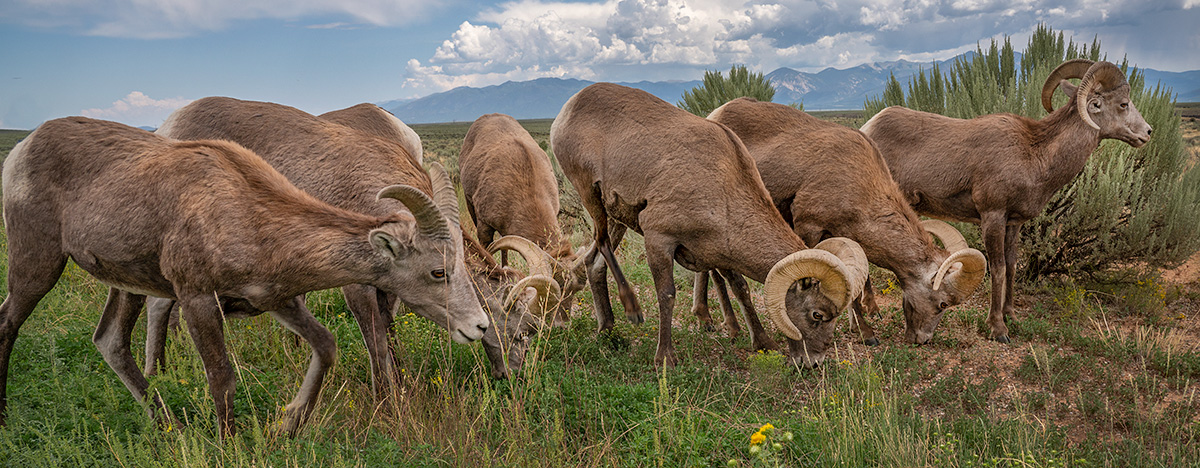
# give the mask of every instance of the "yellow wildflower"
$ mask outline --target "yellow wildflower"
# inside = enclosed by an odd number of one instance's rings
[[[761,443],[765,442],[766,436],[760,432],[755,432],[751,437],[751,444],[754,445],[763,444]]]
[[[773,431],[775,427],[771,424],[767,423],[760,428],[758,432],[765,434],[770,434],[772,430]]]

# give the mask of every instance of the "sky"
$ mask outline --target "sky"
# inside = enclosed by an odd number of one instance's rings
[[[784,66],[811,73],[829,67],[842,69],[877,61],[940,61],[1007,35],[1019,52],[1040,22],[1083,43],[1098,37],[1110,59],[1126,57],[1136,66],[1167,71],[1200,70],[1200,0],[837,0],[610,0],[473,2],[443,0],[0,0],[0,128],[30,129],[47,119],[79,115],[156,128],[171,111],[197,98],[216,95],[282,103],[316,114],[361,103],[415,98],[463,86],[478,87],[545,77],[574,78],[596,81],[699,80],[704,70],[723,70],[740,63],[764,74]]]

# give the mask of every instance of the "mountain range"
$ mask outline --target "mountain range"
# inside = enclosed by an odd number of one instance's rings
[[[594,82],[577,79],[541,78],[532,80],[482,87],[461,87],[411,100],[398,100],[376,103],[407,123],[426,123],[472,121],[484,114],[496,112],[507,114],[519,119],[554,118],[569,97]],[[918,70],[929,69],[936,63],[945,71],[957,57],[945,61],[931,62],[912,62],[903,60],[865,64],[845,69],[827,68],[816,73],[807,73],[784,67],[770,72],[765,76],[777,90],[773,102],[786,103],[802,103],[807,110],[834,110],[861,109],[867,97],[880,96],[889,77],[893,75],[904,85]],[[1179,102],[1200,102],[1200,70],[1181,72],[1167,72],[1143,68],[1148,86],[1158,83],[1174,90]],[[644,90],[670,103],[678,103],[683,93],[701,84],[700,79],[691,81],[625,82],[619,84]]]

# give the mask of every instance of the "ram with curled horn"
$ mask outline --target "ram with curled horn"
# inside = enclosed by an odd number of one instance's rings
[[[546,264],[552,271],[551,277],[563,288],[554,305],[551,324],[560,325],[568,320],[574,295],[584,287],[585,275],[580,255],[585,248],[573,250],[568,238],[561,230],[557,217],[560,209],[559,186],[549,157],[517,120],[505,114],[486,114],[473,122],[464,139],[458,162],[466,207],[476,227],[480,242],[491,242],[495,236],[519,235],[550,255]],[[506,263],[502,252],[502,265]]]
[[[1010,342],[1006,320],[1013,316],[1014,278],[1021,225],[1040,214],[1052,196],[1082,171],[1090,156],[1103,139],[1116,139],[1139,148],[1149,140],[1152,131],[1131,100],[1129,83],[1120,68],[1111,63],[1077,59],[1060,64],[1045,80],[1040,100],[1049,114],[1039,121],[1008,113],[986,115],[967,120],[952,118],[893,106],[885,109],[865,123],[861,130],[874,141],[905,198],[918,213],[931,217],[980,224],[991,277],[991,303],[987,320],[992,340]],[[1068,103],[1054,110],[1051,101],[1056,88],[1068,96]],[[1067,80],[1080,79],[1078,87]]]
[[[524,316],[524,310],[508,310],[484,300],[488,295],[481,289],[498,288],[515,276],[514,272],[501,272],[486,263],[486,253],[460,228],[457,192],[444,168],[435,163],[427,174],[407,148],[411,147],[366,125],[361,129],[320,118],[291,107],[278,104],[217,97],[200,99],[174,112],[157,132],[178,139],[223,139],[237,142],[254,150],[296,186],[329,204],[362,213],[407,210],[420,220],[421,234],[413,239],[440,239],[437,244],[404,253],[437,255],[449,265],[440,272],[426,272],[413,278],[414,285],[445,283],[447,277],[468,286],[455,292],[459,300],[485,306],[491,322],[510,324],[518,328],[489,327],[482,338],[485,349],[498,356],[523,347],[508,341],[519,341],[533,325]],[[398,300],[417,314],[443,326],[460,312],[402,290],[392,294],[361,285],[343,287],[346,303],[361,329],[371,363],[372,385],[378,397],[387,396],[398,378],[391,342],[391,326]],[[409,202],[403,200],[417,194],[398,191],[382,202],[375,202],[378,189],[399,183],[415,187],[430,203],[420,209],[408,208]],[[345,111],[339,121],[352,124],[360,111]],[[492,375],[508,376],[508,367],[495,367]],[[147,356],[149,369],[162,356]],[[165,329],[164,321],[152,329]]]
[[[740,97],[713,111],[708,118],[729,127],[746,146],[777,209],[801,239],[810,246],[832,235],[856,240],[870,262],[894,272],[904,294],[903,304],[907,325],[905,337],[907,342],[926,343],[932,335],[944,310],[965,300],[983,279],[985,261],[982,253],[967,246],[960,233],[941,220],[920,220],[901,195],[876,147],[859,131],[834,123],[821,120],[789,106]],[[865,318],[878,312],[871,286],[866,281],[864,293],[852,303],[861,340],[872,345],[879,342]],[[711,328],[706,297],[707,276],[702,272],[697,276],[693,310]],[[737,321],[723,299],[726,326],[732,335],[738,333]],[[926,232],[943,241],[945,248],[938,248]]]
[[[773,292],[770,317],[797,342],[790,345],[795,360],[808,368],[819,364],[829,346],[835,319],[855,295],[855,281],[848,279],[847,261],[827,251],[810,251],[774,208],[751,157],[737,136],[723,125],[692,115],[646,92],[610,83],[598,83],[585,88],[567,101],[551,127],[551,147],[594,222],[594,244],[585,261],[600,331],[605,332],[613,328],[613,312],[608,298],[607,269],[612,270],[628,315],[633,292],[617,264],[613,250],[627,229],[643,234],[646,257],[657,293],[659,318],[656,364],[671,365],[677,360],[671,334],[675,293],[673,263],[694,271],[717,270],[731,283],[736,294],[752,305],[744,276],[766,284],[767,290]],[[777,348],[750,306],[745,313],[755,348]],[[844,255],[854,249],[841,249]]]

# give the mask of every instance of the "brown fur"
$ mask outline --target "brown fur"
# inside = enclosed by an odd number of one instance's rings
[[[592,266],[588,273],[601,331],[613,327],[604,267],[612,268],[628,315],[640,322],[636,301],[611,252],[627,227],[644,235],[647,261],[652,272],[659,303],[660,325],[656,363],[672,364],[675,360],[671,331],[675,290],[671,267],[675,260],[693,271],[716,269],[730,273],[728,277],[744,275],[761,282],[779,259],[806,247],[781,218],[759,176],[754,162],[740,141],[727,127],[687,113],[643,91],[601,82],[583,89],[566,103],[551,128],[553,151],[595,223],[596,244],[585,261]],[[757,347],[775,347],[751,309],[746,312]],[[814,340],[808,350],[820,354],[829,341],[819,332],[804,333],[806,341]],[[835,317],[839,311],[828,311],[825,317]]]
[[[130,334],[146,293],[179,299],[208,375],[222,433],[232,432],[233,372],[226,357],[221,326],[223,315],[250,315],[268,311],[311,344],[315,354],[299,394],[287,408],[285,429],[294,431],[311,412],[323,378],[337,355],[332,335],[295,298],[305,292],[353,283],[376,284],[391,290],[396,287],[395,264],[370,244],[369,235],[386,231],[395,239],[411,239],[415,226],[408,213],[371,216],[328,206],[290,184],[288,180],[250,151],[234,143],[219,141],[180,142],[116,123],[73,117],[46,122],[12,151],[4,166],[4,217],[10,245],[8,295],[0,309],[0,407],[2,411],[8,362],[18,329],[39,301],[55,284],[68,258],[113,289],[93,340],[139,402],[145,399],[147,384],[129,353]],[[163,409],[157,398],[150,409]]]
[[[554,309],[555,323],[566,323],[575,292],[583,288],[582,271],[574,268],[577,257],[566,236],[562,234],[557,217],[560,208],[558,183],[548,156],[521,125],[512,117],[501,114],[487,114],[476,120],[466,134],[459,158],[460,176],[467,208],[475,224],[481,241],[491,243],[495,236],[516,235],[530,240],[559,261],[554,270],[554,279],[565,288],[562,300]]]
[[[388,140],[400,143],[413,158],[420,164],[423,160],[423,149],[418,134],[389,112],[373,104],[364,103],[319,115],[320,118]]]
[[[335,120],[364,128],[350,127],[283,105],[226,98],[205,98],[177,111],[159,131],[183,138],[224,138],[248,145],[299,187],[334,205],[361,212],[369,212],[406,209],[398,203],[387,206],[374,201],[374,194],[380,187],[400,182],[415,186],[429,194],[432,190],[428,177],[399,141],[387,137],[378,124],[380,112],[363,105],[331,113]],[[503,288],[513,271],[502,272],[490,256],[471,249],[482,250],[470,236],[463,234],[463,268],[471,277],[468,282],[476,288],[475,297],[491,311],[492,320],[504,326],[489,328],[483,339],[485,348],[494,365],[492,375],[504,378],[512,368],[518,368],[524,348],[505,343],[509,338],[531,334],[530,319],[521,313],[502,310]],[[353,287],[343,289],[349,307],[362,329],[372,360],[372,376],[377,392],[382,394],[397,377],[388,338],[391,330],[393,297],[380,295],[367,288]],[[510,366],[504,366],[500,357],[507,354]],[[452,223],[457,225],[457,212]]]
[[[1122,77],[1118,82],[1097,89],[1088,99],[1089,114],[1101,129],[1095,129],[1084,122],[1078,111],[1076,87],[1063,79],[1059,85],[1070,98],[1069,102],[1040,120],[1009,114],[995,114],[964,120],[897,107],[884,109],[861,128],[878,146],[894,178],[909,202],[920,213],[932,217],[981,224],[992,281],[992,301],[988,319],[993,339],[1009,342],[1006,318],[1012,315],[1012,287],[1021,225],[1041,212],[1052,195],[1079,174],[1102,139],[1114,137],[1137,147],[1148,141],[1151,130],[1129,99],[1129,87]]]
[[[931,279],[950,253],[934,245],[915,212],[906,202],[875,145],[859,131],[813,117],[789,106],[740,98],[729,102],[714,111],[708,118],[727,126],[737,134],[754,158],[761,177],[776,206],[805,243],[811,245],[830,237],[846,237],[859,242],[870,262],[894,272],[905,292],[905,311],[909,325],[906,335],[909,342],[924,342],[931,335],[943,309],[966,299],[947,289],[933,290]],[[861,320],[879,310],[869,289],[861,301],[854,302],[855,309]],[[860,320],[859,324],[864,341],[875,343],[873,329]]]

